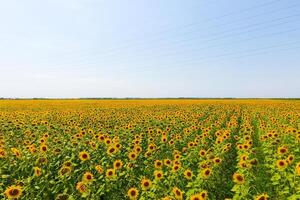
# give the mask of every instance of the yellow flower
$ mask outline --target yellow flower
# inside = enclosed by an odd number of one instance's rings
[[[130,152],[128,156],[130,160],[134,160],[138,157],[137,156],[136,152]]]
[[[79,157],[81,161],[85,161],[90,159],[90,156],[88,152],[84,151],[83,151],[79,153]]]
[[[192,179],[193,173],[192,171],[188,169],[188,171],[187,169],[184,173],[185,178],[189,180]]]
[[[283,169],[287,168],[288,164],[286,160],[277,160],[276,165],[279,170],[285,170]]]
[[[175,187],[172,189],[172,191],[175,196],[175,198],[180,200],[183,199],[183,193],[179,188]]]
[[[95,168],[98,173],[102,174],[103,173],[103,169],[100,165],[96,165]]]
[[[208,195],[207,191],[203,191],[200,193],[198,193],[191,196],[190,200],[205,200],[206,199]]]
[[[107,169],[106,173],[106,177],[110,179],[114,179],[116,176],[115,170],[113,169]]]
[[[48,150],[48,146],[44,144],[43,143],[40,147],[40,151],[44,153]]]
[[[205,179],[209,178],[210,174],[211,176],[212,170],[210,168],[207,168],[203,169],[201,173],[203,178]]]
[[[59,171],[59,175],[62,176],[66,176],[70,174],[71,172],[71,167],[63,166]]]
[[[38,177],[39,176],[41,176],[42,172],[41,168],[37,167],[34,167],[34,175]]]
[[[155,168],[159,169],[160,168],[161,168],[163,164],[162,161],[158,160],[155,160],[154,164]]]
[[[22,193],[22,191],[23,191],[21,186],[11,185],[13,186],[9,186],[4,192],[5,196],[9,199],[17,199],[21,197]]]
[[[284,154],[288,152],[288,149],[285,147],[279,147],[277,152],[279,153],[277,154]]]
[[[88,189],[87,184],[84,182],[78,182],[76,185],[76,189],[81,193],[86,193]]]
[[[90,172],[85,172],[82,179],[83,182],[92,182],[93,180],[93,174]]]
[[[148,190],[152,187],[152,183],[151,180],[150,180],[146,178],[144,178],[143,180],[142,178],[141,184],[142,190]]]
[[[159,180],[163,178],[163,171],[159,170],[155,170],[154,172],[154,176],[156,180]]]
[[[235,173],[233,176],[233,181],[238,184],[243,184],[245,181],[245,179],[243,175],[239,173]]]
[[[300,176],[300,162],[298,163],[297,163],[295,171],[297,176]]]
[[[138,198],[139,190],[138,192],[137,188],[131,188],[129,189],[127,194],[128,194],[129,199],[134,200]]]
[[[256,200],[268,200],[268,197],[270,197],[266,194],[260,194],[262,195],[258,195],[255,199]]]
[[[116,162],[115,160],[113,164],[114,168],[115,169],[117,170],[122,168],[123,164],[124,163],[120,160],[116,160]]]
[[[116,148],[113,146],[109,146],[107,150],[107,154],[112,155],[117,152],[117,148]]]

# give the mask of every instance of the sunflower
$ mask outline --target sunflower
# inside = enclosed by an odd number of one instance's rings
[[[101,165],[96,165],[95,168],[98,173],[102,174],[103,172],[103,167],[102,169]]]
[[[189,180],[191,180],[193,175],[193,172],[192,171],[188,169],[188,171],[187,169],[184,173],[185,178]]]
[[[283,169],[287,168],[288,164],[286,160],[277,160],[276,163],[277,168],[280,170],[285,170]]]
[[[297,176],[300,176],[300,162],[298,163],[297,163],[295,171]]]
[[[16,148],[11,148],[11,150],[15,156],[19,158],[20,156],[21,158],[21,151]]]
[[[159,160],[155,160],[154,162],[154,166],[156,169],[160,169],[161,168],[163,164],[162,161]]]
[[[76,189],[81,193],[86,193],[88,189],[88,188],[86,183],[81,181],[82,182],[78,182],[76,185]]]
[[[205,179],[209,178],[210,174],[211,176],[212,170],[210,168],[207,168],[203,169],[201,173],[203,178]]]
[[[74,164],[70,161],[66,161],[66,163],[65,161],[63,165],[67,167],[70,167]]]
[[[284,154],[288,152],[288,149],[285,147],[279,147],[277,151],[279,155],[280,154]]]
[[[114,168],[115,169],[117,170],[122,168],[123,164],[124,163],[120,160],[116,160],[116,162],[115,160],[113,164]]]
[[[83,151],[79,153],[79,157],[81,161],[85,161],[90,159],[90,156],[88,152],[84,151]]]
[[[9,199],[17,199],[21,197],[22,193],[23,190],[21,186],[11,185],[13,186],[9,186],[4,192],[5,196]]]
[[[139,194],[139,190],[138,192],[137,188],[131,188],[129,189],[127,194],[128,194],[129,199],[133,200],[137,199],[137,198]]]
[[[183,199],[183,193],[179,188],[175,187],[172,189],[172,191],[175,196],[175,198],[180,200]]]
[[[190,200],[205,200],[206,199],[208,195],[207,191],[203,191],[200,193],[195,194],[190,197]]]
[[[172,171],[173,173],[177,172],[180,168],[181,166],[179,164],[175,164],[174,166],[173,164]]]
[[[71,171],[71,167],[63,166],[59,171],[59,175],[62,176],[66,176],[70,174],[72,170]]]
[[[40,151],[44,153],[48,150],[48,146],[46,144],[42,144],[40,147]]]
[[[154,172],[154,176],[156,180],[159,180],[163,178],[163,171],[159,170],[155,170]]]
[[[203,157],[206,155],[206,151],[202,149],[203,150],[200,150],[199,154],[202,158]]]
[[[42,175],[42,171],[41,168],[37,167],[32,168],[34,169],[34,175],[37,176],[37,177]]]
[[[141,184],[142,190],[145,190],[143,191],[148,190],[152,187],[152,183],[151,180],[150,180],[146,178],[144,178],[143,180],[142,178]]]
[[[109,179],[112,179],[116,177],[116,174],[114,169],[107,169],[106,173],[106,177]]]
[[[164,159],[164,165],[169,166],[171,165],[172,161],[169,159]]]
[[[191,200],[203,200],[203,198],[199,195],[201,194],[195,194],[191,196],[190,199]]]
[[[136,152],[130,152],[128,155],[129,159],[132,160],[136,160],[137,156]]]
[[[220,164],[222,160],[219,158],[217,157],[213,159],[214,163],[216,164]]]
[[[111,144],[111,140],[108,138],[105,139],[105,144],[107,145]]]
[[[0,158],[4,158],[6,155],[6,154],[5,150],[1,149],[0,150]]]
[[[245,179],[243,175],[239,173],[235,173],[233,176],[233,181],[238,184],[243,184],[245,181]]]
[[[117,148],[116,148],[113,146],[109,146],[107,150],[107,154],[110,155],[112,155],[117,152]]]
[[[39,157],[37,160],[37,164],[42,165],[46,164],[48,161],[48,159],[46,157],[42,156],[43,157]]]
[[[135,146],[134,149],[137,153],[140,153],[142,150],[141,146],[137,145],[139,146]]]
[[[260,194],[262,195],[258,195],[255,199],[256,200],[268,200],[269,198],[267,197],[270,197],[266,194]]]
[[[181,156],[180,154],[175,154],[174,157],[175,160],[179,160]]]
[[[288,164],[291,164],[294,160],[294,155],[289,155],[286,160],[287,160]]]
[[[152,143],[148,145],[148,151],[154,151],[156,149],[156,145]]]
[[[205,190],[201,192],[200,195],[202,198],[202,199],[206,199],[208,196],[208,192]]]
[[[94,178],[92,173],[90,172],[86,172],[83,174],[82,181],[84,182],[88,182],[86,183],[91,182],[92,182]]]

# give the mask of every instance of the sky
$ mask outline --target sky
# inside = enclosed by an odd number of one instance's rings
[[[155,0],[27,0],[0,0],[0,97],[15,98],[31,98],[35,97],[56,98],[99,97],[257,97],[300,97],[300,2],[295,0]]]

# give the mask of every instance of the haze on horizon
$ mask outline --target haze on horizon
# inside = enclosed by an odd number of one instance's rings
[[[296,0],[285,1],[281,0],[213,0],[209,1],[199,0],[171,0],[157,1],[135,0],[130,1],[118,0],[107,1],[87,0],[47,0],[43,1],[31,0],[25,1],[5,0],[0,2],[0,97],[12,98],[16,97],[27,98],[41,97],[56,98],[99,97],[282,97],[300,97],[300,2]]]

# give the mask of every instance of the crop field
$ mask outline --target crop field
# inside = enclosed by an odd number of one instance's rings
[[[0,199],[55,199],[59,200],[76,199],[114,200],[131,199],[154,200],[162,199],[215,200],[246,200],[250,199],[261,200],[300,200],[300,100],[242,100],[154,99],[152,100],[0,100]]]

